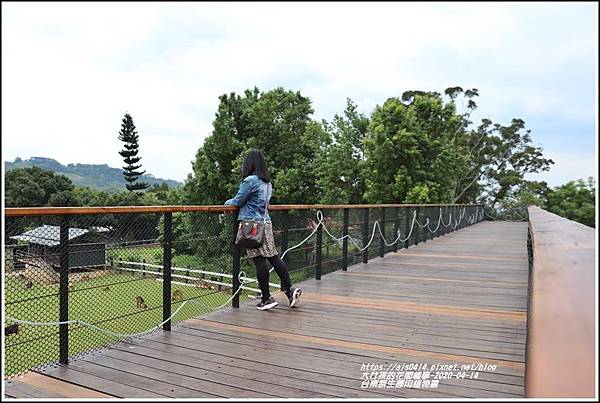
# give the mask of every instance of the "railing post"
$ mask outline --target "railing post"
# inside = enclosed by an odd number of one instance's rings
[[[435,207],[434,210],[436,213],[437,220],[436,221],[436,226],[438,229],[438,233],[437,231],[435,235],[434,233],[434,237],[438,237],[442,235],[443,229],[443,225],[441,222],[441,206],[437,206],[439,207]],[[439,227],[438,225],[439,223]]]
[[[440,220],[441,216],[441,207],[440,206],[433,208],[433,209],[436,219],[435,221],[436,223],[435,227],[438,228],[437,232],[432,236],[435,238],[441,236],[443,231],[443,225]]]
[[[167,320],[171,315],[171,292],[172,270],[171,262],[172,256],[172,213],[167,211],[164,215],[164,234],[163,257],[163,321],[167,321],[163,325],[163,331],[171,331],[171,320]]]
[[[347,238],[348,233],[349,219],[349,209],[344,207],[343,214],[343,239],[342,250],[343,248],[342,269],[343,271],[347,271],[348,261],[348,236]]]
[[[467,212],[466,217],[469,218],[470,218],[472,210],[472,206],[468,206],[467,208]],[[466,226],[470,226],[472,224],[467,221],[466,224]]]
[[[440,230],[440,226],[437,225],[439,222],[438,212],[436,212],[436,207],[431,206],[431,214],[432,220],[434,217],[438,217],[438,219],[433,221],[435,224],[434,226],[432,222],[432,226],[434,229],[437,228],[437,230],[436,232],[431,234],[431,238],[432,240],[436,238],[439,230]]]
[[[385,207],[381,207],[380,218],[380,227],[381,231],[380,238],[379,253],[380,257],[384,257],[385,253],[385,239],[384,241],[385,233]]]
[[[428,237],[430,233],[429,230],[430,226],[429,223],[429,207],[425,206],[423,210],[424,210],[423,224],[427,224],[423,229],[424,238],[423,236],[423,242],[427,242]]]
[[[288,210],[281,211],[282,221],[282,243],[281,241],[282,249],[282,254],[288,249],[289,235],[289,225],[288,221],[289,219]],[[283,291],[285,290],[284,284],[282,280],[280,280],[280,290]],[[281,259],[287,263],[287,256]]]
[[[455,225],[456,223],[457,225],[457,218],[458,218],[456,213],[457,211],[457,207],[458,206],[454,205],[452,207],[452,212],[453,222],[451,226],[453,232],[456,230]]]
[[[69,292],[68,287],[69,255],[68,257],[69,247],[69,224],[67,215],[61,218],[60,231],[60,249],[59,262],[60,266],[59,283],[59,321],[64,322],[68,321],[68,294]],[[68,364],[68,323],[59,324],[59,360],[60,364]]]
[[[398,240],[398,241],[394,243],[394,252],[398,252],[398,247],[399,237],[398,235],[400,223],[399,222],[399,207],[395,207],[394,210],[394,230],[395,238],[393,238]]]
[[[362,243],[364,249],[362,253],[362,260],[364,264],[368,263],[368,247],[364,248],[366,246],[368,242],[369,220],[369,208],[365,208],[363,211],[363,224],[362,228],[363,238],[363,245]]]
[[[435,229],[434,220],[433,221],[434,213],[434,208],[430,206],[429,208],[428,206],[428,217],[430,221],[430,224],[428,228],[432,229],[431,230]],[[436,235],[428,230],[429,239],[433,240],[435,236]]]
[[[408,248],[410,243],[410,237],[408,237],[408,236],[412,222],[411,208],[405,207],[404,224],[405,227],[404,236],[406,239],[404,242],[404,248]]]
[[[321,278],[322,264],[322,224],[319,224],[317,228],[317,232],[316,259],[316,277],[315,275],[316,280],[320,280]]]
[[[240,248],[235,242],[236,237],[238,229],[238,217],[239,211],[237,208],[232,215],[233,222],[232,229],[232,259],[232,295],[234,295],[232,302],[232,308],[239,308],[239,294],[237,291],[240,285],[239,279],[240,267]]]
[[[416,210],[416,219],[415,228],[416,234],[415,241],[415,245],[418,245],[420,241],[420,229],[421,229],[419,225],[420,217],[420,207],[417,206],[415,210]]]

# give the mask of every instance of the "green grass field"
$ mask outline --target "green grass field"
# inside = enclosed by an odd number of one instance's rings
[[[146,331],[162,322],[162,282],[152,277],[143,278],[138,275],[117,273],[77,283],[69,292],[69,319],[85,321],[118,333],[134,333]],[[19,333],[6,337],[6,376],[10,376],[43,364],[58,361],[58,326],[41,326],[19,325]],[[45,286],[35,285],[30,289],[25,288],[22,280],[15,278],[7,278],[5,282],[6,315],[18,319],[39,322],[50,322],[58,320],[58,285]],[[201,315],[225,303],[230,298],[231,288],[225,288],[221,291],[211,290],[191,286],[172,284],[172,290],[182,290],[182,300],[172,303],[172,313],[186,300],[190,300],[173,319],[173,323]],[[69,324],[69,356],[95,348],[104,346],[123,339],[87,328],[79,324]],[[135,299],[138,295],[143,298],[148,308],[137,308]],[[244,292],[240,300],[247,298]]]

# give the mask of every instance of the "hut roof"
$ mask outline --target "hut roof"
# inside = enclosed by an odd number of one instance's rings
[[[21,240],[36,244],[48,246],[55,246],[60,244],[60,226],[44,225],[43,226],[33,229],[22,234],[21,235],[11,236],[11,239]],[[91,231],[90,230],[78,228],[69,228],[69,240],[77,238]],[[97,231],[101,233],[105,231]]]

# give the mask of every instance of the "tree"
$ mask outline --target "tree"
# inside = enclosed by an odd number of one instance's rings
[[[54,206],[74,206],[78,205],[76,197],[73,194],[73,184],[69,178],[38,167],[28,167],[8,171],[5,175],[5,205],[8,207],[31,207]]]
[[[368,134],[369,118],[358,112],[356,106],[351,100],[347,98],[347,106],[344,112],[343,116],[335,115],[332,123],[322,122],[332,140],[325,143],[319,153],[319,157],[316,166],[318,188],[322,189],[322,197],[320,202],[335,204],[359,204],[364,202],[363,197],[365,190],[365,174],[364,137]]]
[[[150,186],[144,182],[137,182],[138,178],[146,172],[144,171],[141,172],[137,171],[142,166],[138,162],[142,159],[138,155],[139,143],[138,145],[139,138],[132,119],[129,114],[125,114],[119,134],[119,140],[124,142],[124,147],[119,153],[124,159],[126,166],[123,167],[123,176],[127,182],[126,189],[130,191],[141,190],[147,189]]]
[[[414,203],[447,202],[451,200],[454,180],[465,163],[463,154],[454,145],[454,139],[457,128],[461,123],[461,117],[456,113],[454,103],[450,102],[444,103],[438,92],[407,91],[400,98],[390,98],[382,105],[376,107],[371,117],[369,133],[365,136],[364,145],[366,159],[365,179],[366,185],[365,200],[371,203],[392,203],[409,202]]]
[[[547,199],[545,207],[548,211],[591,227],[595,227],[595,180],[590,176],[587,181],[582,179],[571,181],[563,185],[553,188],[547,195]]]
[[[171,189],[165,181],[160,184],[156,183],[149,188],[145,194],[150,195],[155,195],[161,202],[172,205],[179,204],[179,194],[178,189]]]
[[[510,125],[504,126],[486,118],[482,119],[481,124],[473,129],[466,129],[473,123],[468,119],[477,106],[472,98],[479,96],[478,89],[462,90],[461,86],[446,89],[446,93],[450,98],[452,103],[456,103],[459,96],[463,94],[462,103],[466,98],[467,104],[461,116],[461,124],[455,136],[453,143],[465,157],[463,168],[459,170],[461,174],[455,178],[453,203],[468,203],[478,201],[494,206],[506,197],[517,194],[521,185],[527,186],[526,175],[548,170],[553,163],[551,159],[543,158],[543,149],[532,145],[531,130],[525,128],[524,120],[517,118],[512,119]]]
[[[183,188],[184,197],[187,203],[198,204],[220,204],[235,193],[241,180],[241,164],[247,150],[251,148],[259,148],[264,152],[273,183],[274,190],[272,203],[316,203],[320,198],[316,185],[315,163],[321,144],[327,140],[327,135],[320,124],[312,120],[311,116],[313,112],[310,99],[297,92],[289,91],[279,88],[265,92],[255,89],[245,91],[243,97],[234,93],[221,96],[211,135],[206,138],[203,145],[199,149],[192,164],[193,173],[189,175]]]
[[[498,203],[494,206],[486,206],[488,210],[492,212],[492,217],[497,220],[526,220],[528,206],[535,205],[544,208],[547,200],[547,195],[550,189],[545,181],[522,181],[519,185],[514,187],[508,191],[503,198],[498,200]]]

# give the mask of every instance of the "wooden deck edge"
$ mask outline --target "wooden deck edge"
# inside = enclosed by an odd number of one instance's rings
[[[91,389],[65,381],[60,380],[40,373],[35,371],[31,371],[16,377],[10,381],[25,383],[36,388],[60,395],[64,397],[73,398],[114,398],[114,396]]]

